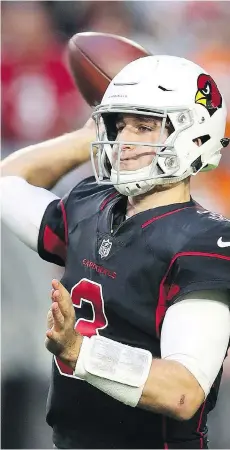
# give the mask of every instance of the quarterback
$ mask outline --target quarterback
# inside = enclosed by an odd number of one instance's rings
[[[66,267],[62,280],[52,282],[52,304],[48,314],[48,329],[46,335],[46,346],[54,355],[46,421],[53,429],[53,443],[58,448],[114,448],[189,449],[208,448],[207,414],[215,407],[230,335],[230,220],[201,207],[190,195],[190,177],[218,166],[222,149],[230,141],[225,137],[226,111],[224,100],[214,80],[200,67],[185,59],[169,56],[148,56],[130,63],[113,79],[93,114],[94,122],[90,121],[81,130],[16,152],[2,162],[2,218],[17,236],[45,260]],[[90,146],[94,175],[75,186],[62,200],[48,190],[68,171],[87,160]]]

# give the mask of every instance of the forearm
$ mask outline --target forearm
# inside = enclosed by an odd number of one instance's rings
[[[204,400],[204,392],[190,372],[181,364],[175,361],[167,361],[160,359],[153,359],[148,377],[144,385],[139,387],[129,386],[123,383],[118,383],[111,380],[92,375],[89,371],[86,375],[84,372],[80,373],[86,381],[101,390],[105,393],[131,406],[134,406],[149,410],[155,413],[162,414],[173,418],[177,420],[189,420],[196,412]],[[71,366],[74,370],[73,360]],[[136,398],[140,398],[138,402]]]
[[[84,379],[90,384],[116,399],[129,405],[134,406],[171,417],[177,420],[189,420],[196,412],[204,400],[204,392],[190,372],[181,364],[175,361],[168,361],[153,359],[149,375],[143,387],[137,388],[121,383],[94,375],[89,372],[85,373],[84,368],[81,373],[78,365],[77,375]],[[65,361],[74,371],[75,367],[75,360],[70,361]],[[134,400],[141,395],[138,403]]]
[[[204,400],[204,392],[195,378],[189,370],[177,361],[160,359],[153,359],[151,353],[141,349],[133,348],[105,338],[97,336],[98,337],[84,338],[81,350],[78,350],[76,358],[77,362],[76,367],[73,359],[70,364],[76,375],[116,399],[134,407],[137,406],[141,408],[150,410],[156,413],[163,414],[170,416],[178,420],[188,420],[194,415]],[[102,364],[103,358],[106,362],[105,366]]]
[[[175,361],[168,361],[161,359],[153,359],[149,375],[143,389],[142,395],[138,404],[139,407],[170,416],[176,419],[183,420],[189,419],[197,410],[204,399],[204,393],[203,391],[191,373],[181,364]]]
[[[56,184],[58,180],[72,169],[83,163],[89,159],[90,151],[89,145],[91,140],[93,139],[92,134],[84,129],[83,129],[37,144],[24,148],[15,152],[6,158],[1,163],[1,172],[2,176],[14,175],[22,177],[28,182],[33,185],[49,189]]]

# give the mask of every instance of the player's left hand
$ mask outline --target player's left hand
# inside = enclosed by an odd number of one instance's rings
[[[59,281],[54,279],[52,282],[52,289],[51,293],[52,303],[51,307],[48,313],[47,320],[48,329],[46,332],[46,337],[45,344],[47,349],[56,356],[57,356],[66,364],[74,369],[75,367],[82,342],[83,337],[74,330],[76,320],[75,313],[70,294]]]

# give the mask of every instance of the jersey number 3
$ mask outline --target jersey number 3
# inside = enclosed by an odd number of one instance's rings
[[[84,278],[77,283],[71,290],[71,296],[74,307],[80,310],[84,301],[92,305],[93,317],[90,321],[82,318],[78,319],[75,325],[75,330],[84,336],[90,337],[93,335],[98,334],[98,331],[105,328],[108,324],[104,309],[104,302],[102,292],[102,287],[100,284],[96,283]],[[69,367],[64,364],[59,358],[55,358],[58,368],[61,374],[69,376],[73,376],[73,370]]]

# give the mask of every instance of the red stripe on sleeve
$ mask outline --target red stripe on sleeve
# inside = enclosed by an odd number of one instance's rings
[[[43,240],[44,250],[51,254],[52,254],[59,256],[64,262],[66,258],[66,246],[64,242],[55,234],[49,226],[46,226],[44,232]]]

